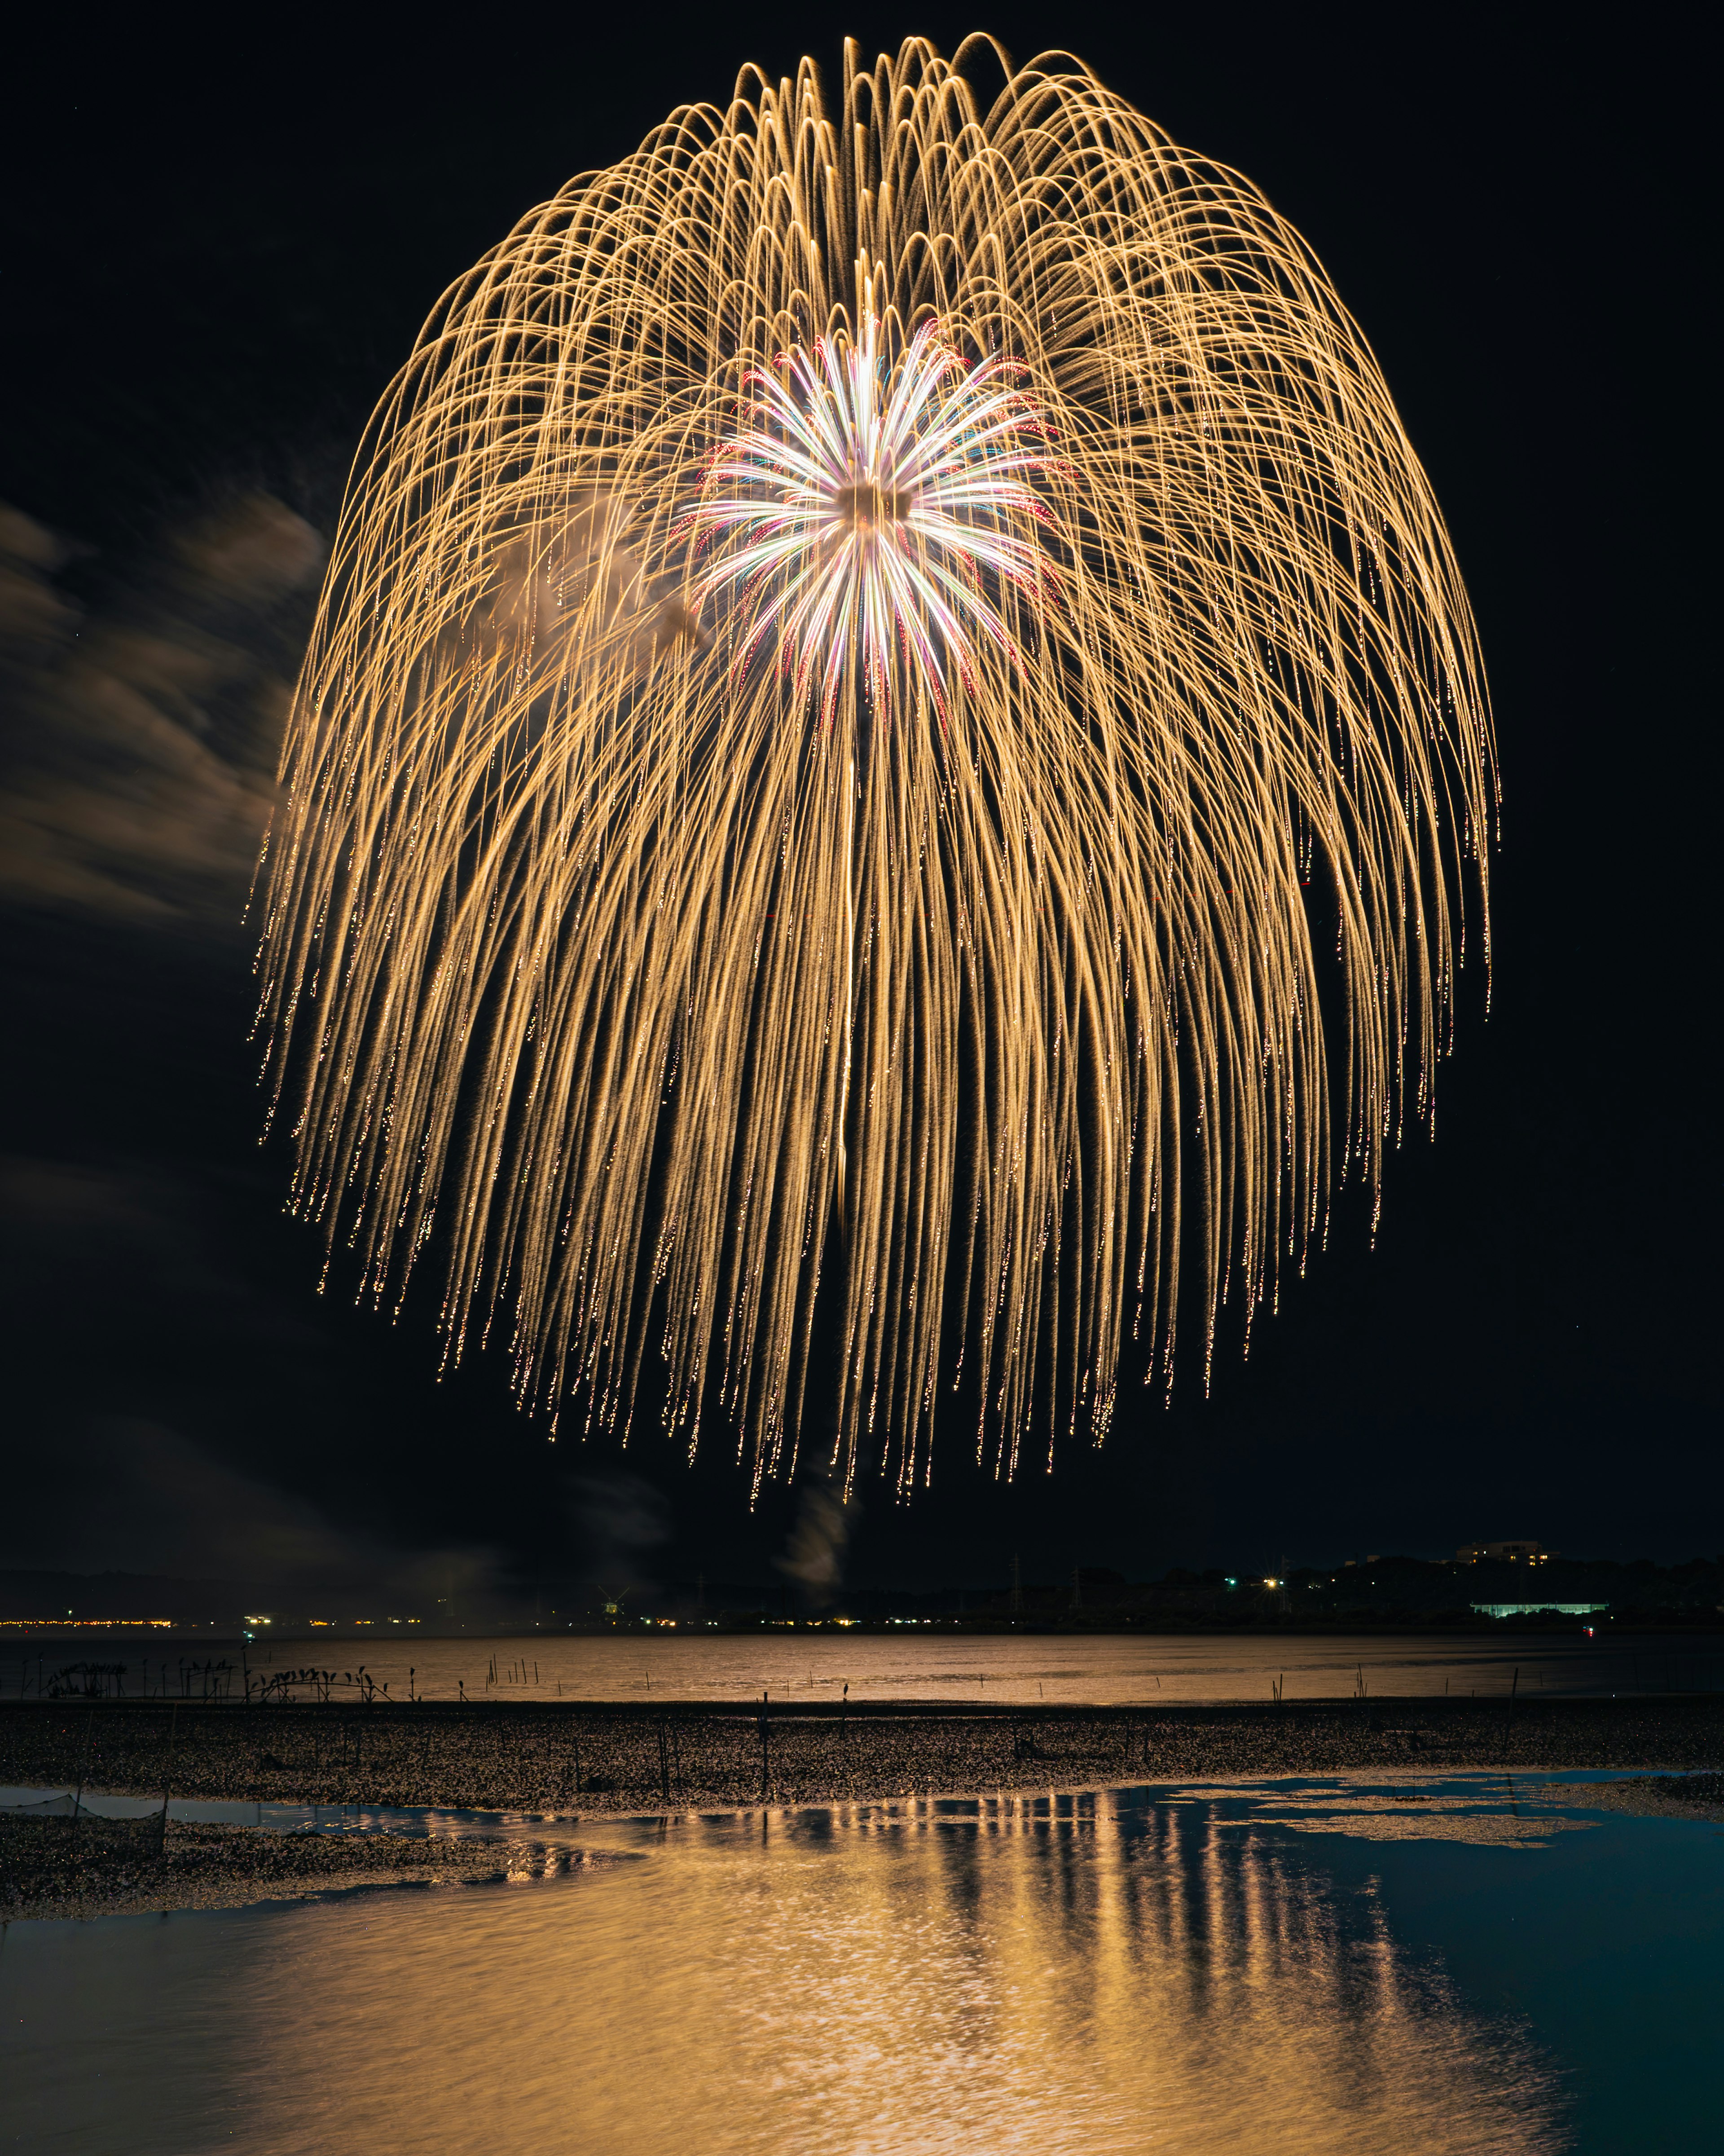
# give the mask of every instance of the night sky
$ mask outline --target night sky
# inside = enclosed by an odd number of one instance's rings
[[[1720,1544],[1716,1406],[1715,669],[1700,655],[1711,427],[1709,240],[1701,239],[1698,15],[1635,10],[1608,42],[1560,8],[1158,10],[1060,8],[779,14],[562,9],[450,21],[390,8],[244,34],[180,11],[14,33],[4,215],[3,471],[0,646],[3,696],[8,1460],[0,1563],[290,1578],[634,1568],[644,1577],[767,1578],[800,1499],[781,1489],[749,1512],[746,1479],[718,1452],[690,1471],[652,1424],[618,1450],[557,1445],[512,1408],[500,1356],[439,1383],[427,1296],[398,1326],[316,1288],[321,1247],[282,1214],[286,1156],[258,1147],[248,939],[238,919],[284,695],[354,439],[442,287],[573,172],[620,157],[679,100],[724,99],[743,58],[787,71],[806,49],[835,74],[846,28],[871,46],[991,27],[1019,59],[1062,41],[1180,141],[1249,175],[1306,235],[1371,339],[1446,514],[1479,617],[1496,705],[1506,812],[1496,875],[1496,1004],[1486,1021],[1475,968],[1439,1092],[1436,1144],[1418,1136],[1392,1163],[1375,1250],[1359,1203],[1337,1206],[1328,1252],[1257,1331],[1249,1365],[1227,1332],[1207,1401],[1189,1353],[1170,1409],[1134,1393],[1109,1444],[1003,1488],[967,1470],[958,1428],[911,1507],[865,1484],[849,1558],[857,1583],[914,1585],[1063,1576],[1079,1563],[1142,1575],[1175,1563],[1246,1569],[1529,1533],[1567,1553],[1683,1558]]]

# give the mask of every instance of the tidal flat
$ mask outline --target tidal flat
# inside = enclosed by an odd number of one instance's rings
[[[1724,1695],[1620,1698],[1398,1699],[1208,1705],[1147,1710],[880,1705],[761,1709],[732,1705],[581,1703],[171,1705],[158,1701],[7,1702],[0,1706],[0,1784],[21,1788],[84,1787],[119,1796],[317,1806],[437,1807],[558,1816],[868,1802],[936,1793],[1047,1791],[1126,1782],[1222,1780],[1393,1768],[1711,1769],[1724,1764]]]
[[[85,1813],[34,1818],[0,1813],[0,1925],[26,1919],[50,1920],[244,1907],[262,1902],[413,1884],[480,1883],[503,1880],[527,1853],[494,1841],[304,1831],[280,1832],[231,1825],[170,1820],[163,1835],[156,1820],[117,1820]]]

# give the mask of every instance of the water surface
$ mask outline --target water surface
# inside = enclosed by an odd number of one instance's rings
[[[495,1639],[403,1637],[399,1631],[275,1642],[262,1634],[247,1653],[254,1677],[308,1666],[355,1674],[362,1665],[396,1697],[573,1698],[590,1701],[741,1699],[767,1689],[783,1702],[855,1700],[993,1702],[1015,1705],[1146,1705],[1270,1699],[1273,1685],[1284,1682],[1286,1700],[1401,1696],[1600,1695],[1724,1688],[1724,1639],[1696,1635],[1639,1640],[1627,1646],[1583,1636],[1578,1620],[1574,1632],[1487,1638],[1438,1634],[1347,1638],[1331,1635],[1024,1636],[856,1633],[834,1629],[702,1637],[662,1632]],[[126,1689],[198,1698],[203,1681],[195,1665],[218,1656],[240,1668],[237,1645],[192,1648],[177,1641],[172,1650],[131,1659]],[[42,1673],[74,1660],[118,1661],[120,1654],[85,1643],[42,1649]],[[0,1681],[8,1694],[37,1683],[38,1656],[0,1662]]]
[[[1474,1773],[1005,1797],[582,1824],[588,1847],[638,1859],[489,1888],[420,1889],[244,1911],[13,1926],[0,1944],[0,2133],[15,2145],[93,2156],[182,2156],[233,2146],[268,2156],[346,2148],[428,2156],[914,2156],[912,2153],[1225,2151],[1611,2152],[1707,2145],[1712,2130],[1708,2067],[1721,1998],[1713,1955],[1724,1912],[1724,1836],[1703,1825],[1588,1811],[1584,1777],[1558,1789]]]

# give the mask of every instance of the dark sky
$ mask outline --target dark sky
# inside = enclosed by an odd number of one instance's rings
[[[1021,58],[1063,42],[1180,140],[1248,173],[1309,238],[1373,341],[1450,522],[1490,663],[1506,791],[1493,1014],[1467,999],[1437,1123],[1393,1162],[1375,1250],[1357,1208],[1340,1207],[1329,1250],[1242,1359],[1224,1348],[1208,1401],[1188,1378],[1170,1410],[1130,1399],[1109,1446],[1000,1489],[947,1449],[937,1486],[907,1510],[865,1486],[850,1558],[857,1580],[911,1584],[1056,1576],[1075,1564],[1265,1566],[1528,1532],[1571,1552],[1684,1558],[1720,1543],[1716,1404],[1715,678],[1700,650],[1715,348],[1701,232],[1699,15],[1655,8],[1594,20],[1563,8],[922,10],[867,6],[843,15],[531,8],[444,23],[419,10],[267,18],[268,33],[178,10],[40,28],[13,49],[4,215],[3,502],[0,642],[6,701],[6,1091],[9,1450],[0,1564],[394,1573],[413,1563],[560,1568],[629,1561],[659,1577],[760,1575],[784,1543],[797,1498],[775,1491],[750,1515],[745,1481],[720,1457],[689,1473],[653,1430],[618,1455],[546,1444],[484,1360],[439,1384],[425,1311],[397,1326],[314,1291],[321,1254],[280,1212],[286,1162],[256,1145],[247,942],[235,918],[293,652],[356,434],[444,284],[573,172],[622,155],[678,100],[724,97],[742,58],[788,69],[804,49],[834,68],[845,28],[874,45],[986,23]]]

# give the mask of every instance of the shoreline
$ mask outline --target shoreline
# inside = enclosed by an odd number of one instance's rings
[[[692,1625],[684,1618],[644,1635],[608,1619],[566,1623],[550,1630],[530,1621],[456,1627],[413,1620],[410,1635],[375,1620],[288,1623],[263,1640],[240,1620],[74,1620],[0,1618],[0,1650],[64,1650],[143,1643],[159,1648],[322,1647],[419,1642],[438,1645],[549,1647],[608,1641],[624,1650],[831,1635],[837,1630],[848,1640],[1011,1641],[1260,1640],[1366,1642],[1374,1640],[1543,1644],[1578,1635],[1580,1613],[1534,1604],[1504,1618],[1465,1608],[1356,1609],[1330,1614],[1302,1613],[1297,1623],[1275,1616],[1183,1619],[1176,1613],[1123,1614],[1100,1610],[1037,1617],[968,1613],[924,1617],[798,1618],[736,1618]],[[1619,1639],[1637,1645],[1663,1638],[1724,1637],[1724,1622],[1711,1605],[1662,1609],[1605,1605],[1606,1650]]]
[[[96,1815],[32,1817],[0,1813],[0,1928],[14,1921],[91,1920],[94,1917],[220,1909],[322,1898],[331,1894],[403,1887],[498,1883],[534,1858],[530,1845],[514,1839],[428,1840],[388,1834],[356,1836],[171,1820],[163,1842],[156,1820],[118,1820]]]
[[[535,1836],[524,1819],[505,1833],[443,1835],[346,1830],[341,1825],[285,1828],[175,1820],[130,1818],[49,1812],[47,1807],[0,1811],[0,1938],[13,1922],[92,1922],[104,1917],[171,1914],[300,1904],[392,1889],[440,1890],[537,1880],[629,1861],[629,1853],[575,1847],[566,1837],[582,1815],[546,1815],[541,1825],[559,1831]],[[1724,1825],[1724,1772],[1660,1773],[1586,1784],[1539,1784],[1537,1768],[1521,1769],[1521,1797],[1644,1818]],[[657,1809],[606,1814],[605,1824],[827,1808],[814,1799],[795,1805]],[[876,1802],[984,1804],[1007,1793],[929,1791]],[[1136,1785],[1093,1781],[1041,1790],[1051,1803]],[[1399,1777],[1416,1771],[1403,1765],[1377,1771]],[[1251,1787],[1257,1778],[1233,1777]]]
[[[588,1822],[1016,1795],[1060,1798],[1142,1784],[1224,1784],[1342,1773],[1422,1779],[1480,1769],[1532,1778],[1562,1769],[1614,1770],[1627,1779],[1583,1787],[1585,1805],[1641,1816],[1724,1823],[1724,1703],[1700,1697],[1644,1702],[1568,1701],[1524,1704],[1380,1700],[1275,1708],[1168,1709],[1152,1717],[1111,1710],[956,1712],[921,1702],[915,1712],[785,1712],[767,1721],[726,1707],[660,1711],[607,1703],[566,1711],[517,1704],[450,1710],[341,1707],[169,1712],[139,1702],[64,1711],[57,1705],[0,1713],[0,1784],[39,1789],[75,1781],[86,1795],[160,1799],[163,1772],[180,1799],[537,1814],[546,1834],[521,1817],[503,1831],[455,1836],[186,1821],[129,1819],[54,1811],[54,1799],[0,1813],[0,1923],[237,1907],[390,1888],[494,1884],[610,1860],[568,1845],[568,1831]]]
[[[1724,1766],[1724,1696],[1696,1694],[1649,1699],[1414,1697],[1133,1708],[1011,1707],[939,1702],[796,1705],[761,1712],[736,1703],[529,1702],[172,1706],[154,1701],[0,1703],[0,1785],[98,1789],[117,1796],[298,1804],[448,1809],[583,1816],[887,1800],[942,1789],[1033,1790],[1121,1783],[1251,1779],[1392,1768],[1704,1769]]]

